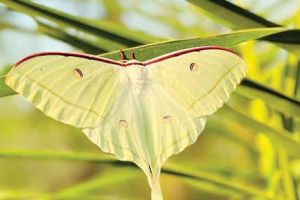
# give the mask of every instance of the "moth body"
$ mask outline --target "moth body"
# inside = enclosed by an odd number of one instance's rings
[[[146,88],[149,81],[147,77],[148,77],[148,69],[143,66],[138,64],[134,64],[127,67],[123,68],[122,72],[124,77],[127,82],[128,80],[128,84],[130,88],[130,89],[135,96],[138,95],[140,95],[143,89],[144,90]],[[127,62],[138,62],[135,60],[131,60]]]

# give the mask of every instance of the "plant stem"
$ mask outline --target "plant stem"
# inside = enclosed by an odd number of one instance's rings
[[[151,200],[163,200],[163,197],[160,185],[160,180],[161,166],[157,167],[153,167],[149,166],[149,171],[146,171],[147,178],[151,189]]]
[[[151,200],[163,200],[163,198],[160,186],[159,178],[160,174],[152,176],[151,183]]]

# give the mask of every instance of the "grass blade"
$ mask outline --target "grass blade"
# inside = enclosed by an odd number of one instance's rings
[[[299,117],[300,117],[300,102],[297,100],[290,97],[286,96],[279,92],[250,80],[246,79],[245,79],[240,87],[237,88],[237,93],[246,97],[254,99],[257,98],[261,99],[269,106],[275,110],[279,111],[289,116],[289,115],[293,115]]]
[[[205,11],[205,15],[206,14],[211,17],[222,22],[231,28],[236,29],[256,28],[271,27],[280,27],[280,25],[267,20],[251,12],[232,3],[227,1],[199,0],[186,0],[190,3],[191,3]]]
[[[25,149],[19,150],[2,150],[4,149],[0,150],[0,158],[19,158],[40,159],[56,159],[60,160],[60,159],[64,160],[77,161],[86,161],[105,164],[106,163],[113,164],[115,164],[119,161],[117,161],[110,156],[108,156],[104,154],[86,153],[70,152],[57,152],[53,151],[35,150],[23,150]]]
[[[233,127],[238,124],[244,128],[246,130],[256,133],[258,132],[264,134],[270,138],[270,139],[276,147],[280,147],[284,148],[289,155],[294,158],[300,158],[300,143],[296,142],[291,136],[292,134],[288,131],[282,130],[278,130],[268,126],[254,119],[247,116],[247,115],[227,106],[223,106],[223,107],[217,114],[212,116],[212,118],[221,118],[217,121],[221,122],[230,127],[231,126]]]
[[[268,27],[281,27],[281,25],[274,23],[263,18],[249,11],[227,1],[198,0],[187,0],[187,1],[204,10],[206,14],[214,19],[222,22],[229,27],[235,29],[257,28]],[[276,42],[280,46],[299,55],[300,55],[299,47],[300,41],[300,30],[292,30],[285,34],[284,37],[280,34],[276,34],[259,39],[266,40],[272,42]]]
[[[294,181],[290,171],[288,160],[288,155],[286,155],[286,153],[284,149],[279,148],[278,153],[278,157],[279,169],[281,173],[282,178],[283,186],[285,193],[286,198],[290,200],[296,200],[298,199],[296,190],[297,190],[294,185]]]
[[[174,51],[179,50],[186,48],[196,47],[201,46],[218,46],[231,47],[247,41],[260,39],[270,35],[278,34],[278,37],[285,37],[291,30],[284,28],[262,28],[260,29],[248,29],[234,32],[227,34],[220,35],[203,38],[197,38],[178,40],[174,40],[156,43],[125,49],[124,52],[127,57],[130,57],[130,53],[134,52],[138,60],[143,61]],[[100,55],[102,56],[117,60],[119,59],[119,52],[112,52],[110,53]]]
[[[10,88],[5,84],[5,80],[6,76],[10,69],[10,66],[6,65],[8,66],[3,67],[0,71],[0,97],[1,97],[17,94],[17,93]]]
[[[120,166],[133,167],[137,169],[136,165],[133,164],[115,160],[115,159],[99,154],[93,153],[71,152],[56,152],[37,150],[0,150],[0,158],[16,158],[39,159],[59,159],[77,161],[82,161],[95,162],[101,164],[116,165]],[[251,196],[264,196],[263,192],[252,188],[251,187],[241,186],[241,184],[235,184],[228,182],[226,178],[218,177],[215,175],[214,177],[208,176],[206,172],[196,171],[198,172],[183,170],[178,168],[178,166],[168,164],[163,167],[162,172],[163,173],[190,180],[195,181],[206,182],[214,185],[223,189],[240,194]]]
[[[153,38],[149,38],[142,34],[127,30],[125,27],[117,25],[112,23],[104,22],[96,21],[98,22],[92,22],[82,18],[65,13],[30,1],[20,0],[0,0],[0,3],[11,9],[31,16],[35,18],[42,18],[58,24],[62,26],[74,28],[81,31],[103,38],[109,39],[122,45],[127,46],[134,46],[144,44],[153,41]]]
[[[126,182],[130,181],[138,176],[137,172],[132,168],[121,168],[123,169],[118,168],[118,169],[109,170],[109,171],[97,176],[87,180],[82,183],[77,184],[70,187],[68,187],[60,191],[55,194],[55,197],[63,198],[67,198],[76,197],[77,195],[90,193],[94,190],[105,189],[105,187],[111,187],[111,185],[120,184],[120,182]]]
[[[253,186],[246,186],[245,184],[239,183],[233,183],[228,181],[227,178],[219,176],[215,174],[210,174],[206,172],[202,172],[199,170],[195,171],[189,170],[187,169],[174,164],[175,163],[167,163],[163,168],[162,172],[168,174],[178,176],[184,180],[185,179],[189,181],[206,182],[211,184],[218,188],[223,190],[227,190],[229,192],[233,192],[242,196],[253,197],[260,197],[266,199],[272,199],[260,189]]]
[[[102,53],[107,52],[107,49],[101,48],[101,45],[94,44],[96,43],[85,39],[74,36],[70,34],[59,28],[55,27],[55,28],[41,22],[38,22],[38,26],[37,30],[42,33],[47,35],[50,37],[60,40],[69,44],[87,53],[94,54],[98,54]]]

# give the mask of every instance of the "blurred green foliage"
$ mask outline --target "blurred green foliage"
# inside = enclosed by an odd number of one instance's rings
[[[30,105],[20,96],[7,96],[15,93],[4,85],[5,75],[9,69],[9,65],[24,56],[37,51],[81,51],[118,59],[117,51],[122,47],[127,54],[134,50],[138,59],[145,60],[172,51],[189,47],[207,45],[219,45],[234,48],[245,60],[249,68],[247,79],[238,88],[227,105],[210,118],[205,131],[200,136],[197,142],[180,154],[172,157],[164,166],[162,178],[162,188],[166,199],[223,199],[270,199],[295,200],[299,199],[300,183],[300,68],[299,60],[300,56],[300,10],[299,1],[294,0],[246,1],[230,1],[188,0],[188,2],[155,0],[90,0],[86,1],[76,0],[54,1],[38,0],[34,1],[20,0],[0,0],[0,62],[3,66],[0,70],[0,114],[0,199],[145,199],[150,196],[146,178],[134,165],[117,161],[104,154],[77,129],[61,124],[45,116]]]

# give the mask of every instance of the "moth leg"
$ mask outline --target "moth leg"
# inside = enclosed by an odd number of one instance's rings
[[[119,51],[120,55],[120,60],[122,61],[126,61],[127,59],[125,54],[123,50],[121,50]]]
[[[132,60],[136,60],[135,53],[133,52],[131,52],[131,58]]]

